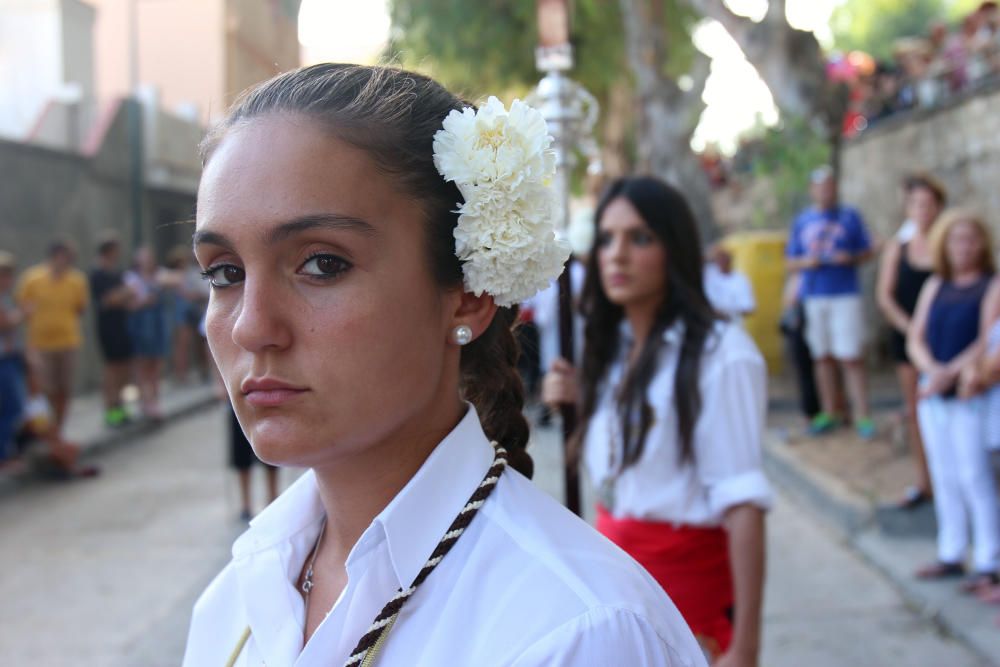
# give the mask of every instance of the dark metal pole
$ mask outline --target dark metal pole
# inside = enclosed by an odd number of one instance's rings
[[[568,228],[570,179],[573,162],[572,152],[579,119],[572,118],[569,107],[570,83],[560,72],[572,68],[572,48],[569,41],[569,0],[537,0],[539,35],[539,48],[536,52],[536,62],[540,70],[547,73],[537,90],[546,119],[553,135],[556,154],[556,181],[559,192],[559,228],[564,231]],[[581,515],[579,469],[569,454],[569,441],[577,426],[576,405],[565,404],[560,407],[563,435],[565,504],[574,514]],[[575,358],[572,285],[570,267],[573,259],[569,259],[558,281],[560,355],[572,364]]]
[[[564,458],[565,502],[568,509],[576,514],[581,515],[579,467],[571,462],[569,448],[570,439],[577,427],[577,413],[576,406],[572,404],[563,404],[560,408],[562,421]],[[559,300],[560,355],[573,364],[575,355],[573,311],[573,299],[571,273],[572,257],[567,263],[558,280]]]

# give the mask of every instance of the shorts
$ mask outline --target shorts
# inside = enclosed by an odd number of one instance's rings
[[[166,356],[168,351],[168,325],[162,309],[158,306],[152,306],[132,312],[128,322],[128,331],[134,356],[141,359],[160,359]]]
[[[98,324],[98,340],[102,356],[105,362],[114,363],[126,362],[132,359],[133,353],[131,341],[126,321],[103,323]]]
[[[72,390],[77,356],[77,348],[70,349],[37,351],[36,355],[38,361],[40,377],[46,392],[53,393],[69,394]]]
[[[865,341],[865,332],[862,297],[856,294],[847,295],[806,297],[804,301],[806,320],[805,338],[812,357],[816,360],[831,356],[841,361],[861,360]]]
[[[203,315],[204,307],[200,304],[195,302],[189,301],[178,295],[174,301],[174,310],[173,314],[174,322],[174,326],[188,326],[197,330]]]
[[[889,342],[891,359],[898,364],[904,364],[912,366],[912,362],[909,358],[906,348],[906,337],[897,330],[891,329]]]

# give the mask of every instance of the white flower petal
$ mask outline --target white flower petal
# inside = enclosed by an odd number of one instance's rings
[[[491,96],[477,112],[469,108],[449,113],[433,140],[435,166],[445,179],[456,183],[464,199],[455,231],[456,253],[463,262],[466,289],[477,294],[490,293],[501,306],[514,305],[546,287],[561,271],[569,254],[568,245],[555,239],[554,225],[556,206],[552,184],[555,171],[555,156],[545,122],[540,112],[515,99],[509,112],[497,98]]]

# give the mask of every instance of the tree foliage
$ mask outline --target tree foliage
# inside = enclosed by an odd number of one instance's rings
[[[837,48],[844,51],[859,50],[870,54],[879,59],[891,59],[893,44],[898,38],[927,35],[929,24],[937,20],[954,21],[977,6],[979,0],[847,0],[835,10],[831,23]]]
[[[810,174],[818,166],[829,163],[831,156],[831,146],[827,136],[814,125],[799,117],[785,117],[778,126],[765,129],[760,138],[749,143],[741,159],[747,162],[752,175],[770,180],[773,200],[770,207],[760,207],[760,211],[770,208],[767,214],[775,217],[756,217],[751,222],[761,228],[781,226],[800,208],[806,204]]]
[[[541,75],[535,68],[534,55],[537,39],[535,0],[390,0],[389,5],[393,31],[388,49],[390,56],[398,59],[406,66],[428,71],[448,86],[473,98],[500,91],[523,91],[537,82]],[[601,100],[616,82],[628,76],[622,22],[618,3],[607,0],[577,0],[573,5],[571,40],[574,46],[575,67],[570,74]],[[673,77],[686,73],[694,54],[690,33],[697,16],[674,0],[664,0],[668,18],[663,23],[671,49],[664,70]]]

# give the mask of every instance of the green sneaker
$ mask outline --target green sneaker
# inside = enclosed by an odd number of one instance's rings
[[[107,410],[105,414],[105,421],[108,426],[113,427],[118,427],[122,426],[128,422],[128,416],[123,407],[116,407]]]
[[[833,417],[825,412],[821,412],[813,418],[808,428],[808,434],[814,436],[826,434],[836,429],[839,425],[837,420]]]
[[[866,440],[872,440],[877,434],[877,429],[874,421],[870,418],[862,418],[857,421],[855,426],[858,436]]]

